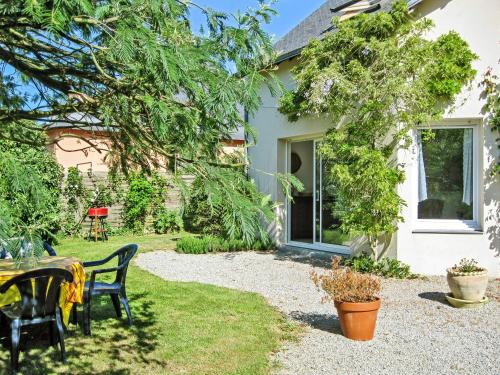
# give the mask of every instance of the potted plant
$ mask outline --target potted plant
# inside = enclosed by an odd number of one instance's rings
[[[379,295],[381,288],[381,282],[379,277],[368,274],[363,274],[353,271],[347,267],[342,267],[340,264],[342,258],[339,256],[332,258],[332,269],[325,273],[319,274],[315,272],[311,273],[311,278],[315,285],[325,291],[326,295],[321,302],[333,301],[337,310],[342,332],[345,337],[354,340],[366,341],[373,339],[376,323],[377,315],[381,302]]]
[[[488,272],[485,268],[478,266],[478,262],[473,259],[462,258],[458,265],[455,265],[447,270],[447,281],[454,298],[467,301],[478,302],[483,300],[488,282]]]

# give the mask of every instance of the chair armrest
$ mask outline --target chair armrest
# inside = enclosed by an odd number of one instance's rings
[[[82,262],[82,265],[85,267],[92,267],[101,265],[106,263],[108,262],[104,259],[102,260],[92,261]]]
[[[98,274],[115,272],[123,268],[123,265],[121,266],[114,267],[103,269],[92,270],[91,273],[89,284],[89,293],[93,290],[95,282],[96,275]]]
[[[93,267],[105,264],[118,255],[119,254],[114,253],[109,256],[103,259],[94,261],[90,261],[84,262],[82,263],[84,267]]]

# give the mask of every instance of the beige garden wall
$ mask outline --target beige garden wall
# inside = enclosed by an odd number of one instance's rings
[[[90,147],[88,143],[82,139],[87,139],[102,150],[108,150],[109,139],[106,135],[106,133],[85,131],[86,130],[57,128],[47,130],[47,134],[50,139],[57,142],[57,144],[52,145],[51,149],[58,163],[64,168],[65,174],[69,167],[78,167],[81,171],[85,172],[90,169],[95,172],[106,172],[110,169],[106,158],[108,154],[104,151],[99,151]]]

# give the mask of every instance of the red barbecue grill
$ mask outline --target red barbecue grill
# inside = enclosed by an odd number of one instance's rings
[[[93,238],[97,242],[100,236],[103,240],[107,240],[108,238],[105,226],[105,220],[108,216],[108,211],[109,211],[107,207],[101,207],[97,208],[90,208],[87,213],[88,217],[90,217],[90,223],[88,239],[90,240]]]

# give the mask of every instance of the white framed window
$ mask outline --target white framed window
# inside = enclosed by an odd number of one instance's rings
[[[478,126],[464,125],[443,125],[417,130],[415,139],[416,145],[416,159],[414,197],[415,224],[413,228],[417,231],[477,231],[481,229],[479,221],[479,186],[478,182],[480,165],[479,160],[478,145],[479,139]]]

